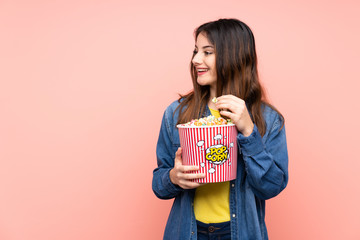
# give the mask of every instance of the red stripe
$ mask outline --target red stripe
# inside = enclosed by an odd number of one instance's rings
[[[205,178],[203,179],[202,180],[203,183],[207,182],[208,176],[207,177],[208,173],[207,175],[208,169],[208,164],[205,158],[204,160],[204,164],[203,173],[205,174]],[[204,130],[206,128],[202,128],[200,132],[201,132],[201,137],[203,141],[204,139],[204,149],[206,152],[207,146],[207,141],[206,136]]]
[[[228,139],[227,130],[226,132],[227,128],[226,127],[222,127],[223,144],[228,148],[226,149],[230,149],[228,147]],[[223,181],[227,181],[228,165],[228,161],[230,160],[226,160],[226,161],[223,165]],[[226,135],[226,140],[225,138]]]
[[[226,181],[227,179],[227,175],[226,177],[227,171],[227,167],[226,165],[228,164],[226,164],[228,160],[222,165],[222,181]],[[225,128],[226,127],[221,127],[221,134],[223,139],[222,143],[223,141],[223,145],[227,147],[227,139],[225,139],[225,136],[227,136],[225,130],[224,132]]]
[[[235,164],[233,160],[233,148],[230,148],[230,145],[233,141],[233,133],[232,129],[234,128],[230,127],[229,127],[227,131],[228,131],[228,136],[229,140],[228,138],[229,152],[229,159],[231,163],[230,167],[228,164],[228,179],[229,181],[232,177],[233,171],[233,166],[234,168],[233,164]]]
[[[227,161],[222,164],[222,181],[226,181],[227,179],[227,175],[226,177],[227,172],[227,168],[226,165]],[[222,138],[223,138],[222,144],[227,147],[227,138],[225,140],[225,136],[227,137],[226,132],[226,128],[222,126],[221,129]]]
[[[192,157],[192,148],[191,139],[191,135],[190,130],[192,129],[188,128],[187,131],[188,144],[189,154],[189,165],[192,165],[192,160],[193,162]]]
[[[197,150],[198,150],[197,147],[198,149],[197,145],[198,139],[196,135],[197,129],[195,128],[192,129],[193,143],[192,141],[193,145],[192,143],[194,157],[193,160],[193,165],[198,165]]]
[[[201,147],[197,146],[197,144],[201,139],[200,135],[199,134],[199,130],[197,129],[195,129],[196,137],[196,164],[199,168],[199,171],[197,172],[201,173],[202,169],[201,168],[200,162],[201,163],[200,153],[201,151]],[[201,180],[200,178],[198,182],[202,181]]]
[[[191,160],[190,153],[189,138],[189,132],[188,134],[189,129],[185,129],[184,134],[186,138],[186,142],[187,150],[186,148],[187,156],[187,165],[189,165]]]
[[[211,145],[212,146],[214,145],[214,141],[212,132],[212,128],[209,128],[208,131],[209,136]],[[216,182],[216,173],[217,175],[216,171],[214,172],[211,174],[212,180],[212,182]],[[216,170],[216,165],[213,164],[213,168]]]
[[[197,153],[197,158],[196,156],[198,163],[198,164],[200,171],[198,172],[202,173],[203,172],[203,168],[201,166],[201,160],[199,152],[201,153],[202,145],[201,147],[197,147],[199,151]],[[201,136],[201,130],[200,128],[196,130],[196,135],[198,140],[197,142],[199,142],[201,140],[203,140]],[[201,179],[200,178],[198,182],[202,183],[204,181]]]
[[[197,144],[198,144],[199,141],[198,130],[199,129],[195,128],[193,130],[194,142],[193,147],[194,145],[194,155],[195,153],[194,161],[194,165],[195,165],[199,166],[199,162],[198,153],[199,148]],[[201,172],[201,168],[200,171],[196,171],[199,172]],[[199,180],[196,181],[199,182]]]
[[[233,172],[233,166],[234,168],[233,163],[234,165],[233,156],[233,148],[230,148],[230,145],[233,141],[233,134],[232,127],[230,127],[228,128],[229,136],[228,144],[229,146],[229,160],[231,163],[230,167],[228,164],[229,169],[228,176],[228,180],[230,180],[232,176]]]
[[[189,160],[189,165],[193,165],[193,159],[192,155],[193,151],[192,141],[191,128],[188,128],[187,131],[188,135],[189,151],[189,156],[190,162]]]
[[[188,136],[187,131],[189,130],[185,129],[184,130],[184,134],[183,132],[184,136],[184,140],[185,139],[184,143],[186,147],[186,163],[188,166],[189,162],[189,149],[188,145],[189,147],[188,140]]]
[[[209,143],[208,138],[206,131],[206,128],[203,128],[202,130],[202,134],[205,142],[204,146],[205,150],[209,147]],[[206,176],[206,179],[205,177],[204,182],[209,182],[209,173],[208,173],[210,166],[209,167],[209,163],[205,158],[204,162],[205,160],[205,166],[206,166],[204,170],[206,171],[204,172]]]
[[[231,164],[229,167],[229,162],[231,162],[231,152],[230,145],[231,139],[231,135],[229,131],[230,127],[227,127],[226,129],[226,133],[227,137],[226,142],[228,149],[229,153],[229,157],[228,161],[226,165],[227,170],[226,173],[226,180],[229,180],[229,176],[231,175],[231,167],[230,169]]]
[[[214,177],[216,182],[220,182],[221,180],[221,165],[216,165],[216,171],[213,173],[215,173]],[[212,130],[212,140],[214,145],[218,145],[220,143],[214,138],[218,133],[219,127],[213,127]]]
[[[204,131],[204,128],[200,128],[198,132],[200,137],[200,140],[204,141],[203,146],[200,148],[204,150],[205,151],[199,151],[198,157],[199,159],[199,164],[202,163],[204,163],[204,167],[201,167],[200,165],[201,171],[201,172],[206,174],[206,164],[204,156],[205,156],[206,142],[203,131]],[[206,181],[206,177],[203,179],[201,179],[201,183],[205,183]]]
[[[210,129],[208,128],[207,130],[207,134],[209,141],[211,147],[213,144],[211,137]],[[211,182],[214,182],[215,178],[214,180],[214,173],[212,173],[211,175],[210,173],[210,178]],[[214,164],[212,164],[213,169],[214,168]]]

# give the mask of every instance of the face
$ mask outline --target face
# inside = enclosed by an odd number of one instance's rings
[[[195,46],[194,54],[195,54],[192,60],[193,65],[196,69],[197,75],[197,83],[202,86],[209,85],[210,87],[215,89],[216,85],[217,78],[216,71],[216,65],[215,48],[208,40],[205,34],[200,33],[197,38]]]

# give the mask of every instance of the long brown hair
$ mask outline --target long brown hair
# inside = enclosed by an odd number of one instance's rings
[[[206,23],[198,27],[194,33],[196,41],[199,34],[202,32],[215,47],[217,81],[216,92],[216,96],[230,94],[240,98],[245,101],[253,120],[262,136],[265,134],[266,126],[262,112],[262,107],[264,103],[278,112],[284,123],[284,118],[275,108],[268,103],[258,77],[257,58],[255,47],[255,40],[251,29],[244,23],[236,19],[218,19],[220,20]],[[199,117],[203,114],[210,97],[210,86],[202,86],[197,83],[197,71],[191,61],[190,69],[193,85],[193,90],[189,93],[185,95],[180,95],[179,116],[178,123],[183,123]]]

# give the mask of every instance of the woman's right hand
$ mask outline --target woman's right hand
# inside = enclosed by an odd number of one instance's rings
[[[191,166],[183,165],[182,162],[182,150],[183,149],[179,148],[178,149],[175,156],[174,164],[174,168],[170,170],[170,179],[172,183],[177,185],[184,189],[191,189],[196,188],[202,185],[202,184],[190,181],[193,179],[200,179],[206,177],[205,173],[189,173],[189,171],[195,171],[199,170],[199,166]]]

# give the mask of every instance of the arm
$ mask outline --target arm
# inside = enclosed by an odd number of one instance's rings
[[[188,172],[198,170],[199,166],[188,166],[182,165],[182,156],[181,158],[182,151],[180,147],[175,153],[176,146],[173,146],[172,135],[173,127],[170,126],[168,116],[169,116],[168,112],[165,112],[162,122],[156,151],[158,168],[154,169],[152,187],[156,196],[162,199],[169,199],[175,197],[185,189],[191,189],[200,186],[201,184],[190,181],[193,179],[205,177],[205,174],[199,174],[190,173]],[[171,112],[170,116],[172,116]]]
[[[184,189],[182,189],[171,182],[169,172],[174,167],[174,163],[175,153],[173,150],[172,141],[170,135],[170,127],[168,124],[166,116],[167,114],[166,110],[163,117],[156,149],[157,163],[158,167],[154,169],[153,173],[152,188],[156,196],[161,199],[169,199],[174,197],[180,193]]]
[[[239,132],[237,139],[238,139],[239,148],[242,152],[245,164],[245,171],[247,175],[247,179],[255,195],[261,199],[268,199],[277,195],[286,187],[288,180],[288,158],[285,131],[285,127],[281,128],[281,123],[280,116],[275,112],[270,110],[266,112],[268,115],[267,128],[267,136],[262,138],[258,130],[256,125],[253,124],[246,106],[245,102],[241,99],[231,95],[225,95],[218,98],[216,105],[218,109],[222,109],[220,113],[225,116],[231,119],[236,126]]]
[[[255,195],[261,199],[265,200],[273,197],[277,195],[286,187],[288,180],[288,157],[285,131],[285,127],[281,128],[281,121],[279,116],[277,116],[271,127],[269,125],[270,130],[266,139],[264,142],[255,124],[253,131],[250,136],[246,137],[239,133],[238,136],[238,143],[242,152],[245,164],[245,170],[247,174],[247,179]]]

